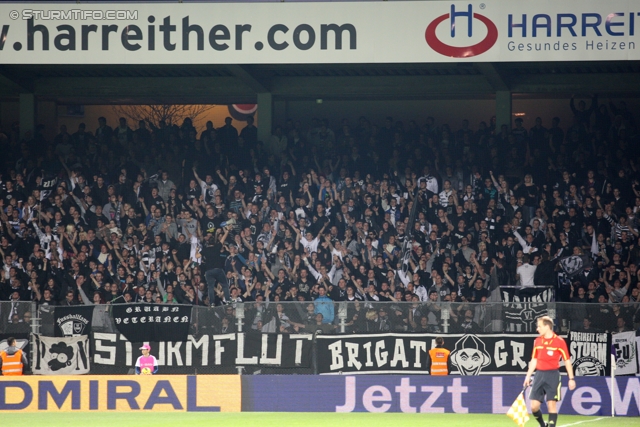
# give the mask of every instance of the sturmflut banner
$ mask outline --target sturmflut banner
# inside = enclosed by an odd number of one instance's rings
[[[254,332],[214,335],[188,336],[187,340],[174,342],[168,341],[150,342],[151,352],[158,360],[160,373],[185,374],[205,371],[209,369],[222,367],[233,368],[237,366],[254,367],[304,368],[311,367],[312,334],[262,334]],[[142,342],[130,342],[122,334],[94,333],[91,340],[93,360],[92,373],[108,372],[115,374],[127,374],[136,362]]]
[[[317,335],[317,360],[318,374],[428,374],[426,367],[428,351],[435,346],[436,334],[405,334],[388,333],[378,334],[331,336]],[[533,342],[537,335],[519,334],[473,335],[443,335],[445,342],[444,347],[451,351],[452,374],[468,376],[506,374],[521,374],[525,372],[533,350]]]
[[[391,2],[251,3],[84,3],[0,3],[0,49],[3,64],[175,64],[350,63],[375,63],[569,61],[640,60],[640,4],[635,0],[586,0],[578,2],[507,0],[468,1]]]

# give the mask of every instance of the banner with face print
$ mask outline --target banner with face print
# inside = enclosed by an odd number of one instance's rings
[[[428,351],[435,346],[436,334],[374,334],[339,336],[317,336],[317,356],[318,374],[342,374],[347,373],[370,374],[428,374],[426,367]],[[525,372],[532,353],[534,340],[537,335],[529,334],[471,335],[453,334],[444,336],[444,347],[451,351],[450,357],[453,375],[468,375],[521,374]]]

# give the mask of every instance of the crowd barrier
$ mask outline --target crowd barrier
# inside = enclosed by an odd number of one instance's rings
[[[84,376],[0,378],[0,412],[52,411],[56,412],[119,411],[244,412],[381,412],[424,413],[483,413],[504,414],[521,390],[523,377],[491,376],[462,377],[458,376],[439,377],[386,375],[360,376],[279,376],[200,375],[196,376],[175,375],[171,376]],[[599,377],[578,378],[576,390],[570,391],[563,379],[561,399],[558,404],[559,412],[569,415],[611,415],[612,405],[611,392],[616,416],[640,417],[640,379],[633,377],[611,378]]]
[[[611,371],[610,351],[615,350],[618,374],[635,374],[638,370],[638,339],[632,329],[619,333],[616,320],[625,319],[634,326],[638,316],[636,304],[570,304],[536,300],[520,301],[518,295],[509,303],[338,302],[306,303],[256,302],[215,307],[125,304],[65,307],[42,306],[37,311],[33,303],[0,303],[0,349],[6,346],[6,338],[13,335],[29,356],[32,372],[43,375],[56,374],[130,374],[141,343],[148,342],[159,361],[163,374],[348,374],[425,374],[426,355],[438,335],[445,337],[445,346],[452,351],[453,373],[465,375],[516,375],[526,368],[535,335],[536,318],[544,314],[556,318],[556,331],[567,339],[577,375],[609,375]],[[52,356],[50,348],[63,349],[74,364],[62,367]],[[327,313],[323,319],[332,321],[317,325],[316,312]],[[460,356],[474,353],[476,364],[472,365]]]

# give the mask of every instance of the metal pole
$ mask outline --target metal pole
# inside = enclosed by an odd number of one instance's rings
[[[611,417],[615,417],[615,379],[616,359],[614,354],[611,354],[611,409]]]
[[[244,311],[244,304],[242,303],[237,303],[235,304],[234,305],[236,318],[237,320],[237,331],[238,333],[242,333],[243,327],[243,321],[245,316]],[[238,375],[242,375],[243,371],[243,367],[241,366],[237,366]]]

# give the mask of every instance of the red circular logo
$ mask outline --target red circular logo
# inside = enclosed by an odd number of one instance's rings
[[[483,22],[487,29],[487,36],[481,41],[473,46],[461,47],[451,46],[444,43],[437,38],[436,34],[436,30],[439,24],[450,17],[450,14],[445,14],[433,20],[428,26],[425,33],[425,38],[428,45],[435,51],[440,54],[448,57],[461,58],[466,58],[475,56],[483,53],[487,51],[496,43],[498,35],[498,30],[494,23],[486,17],[477,13],[473,13],[473,18]]]

